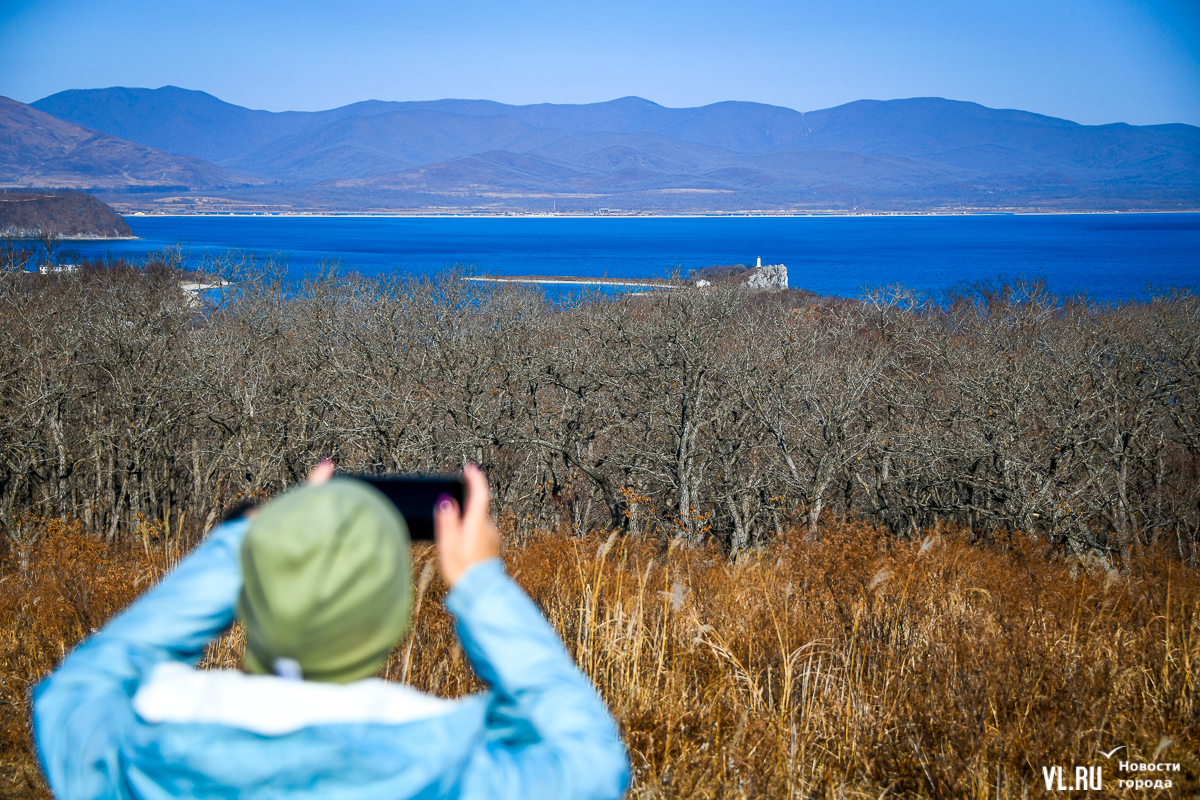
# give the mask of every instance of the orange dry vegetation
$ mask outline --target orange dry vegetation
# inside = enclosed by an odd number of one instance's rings
[[[1045,793],[1042,766],[1094,765],[1104,767],[1104,795],[1116,791],[1117,760],[1179,762],[1170,796],[1188,796],[1200,789],[1196,674],[1200,661],[1200,575],[1157,553],[1138,553],[1124,576],[1026,543],[980,547],[949,531],[934,531],[922,542],[898,542],[867,527],[848,525],[826,529],[819,544],[786,535],[766,549],[731,563],[718,552],[634,540],[541,536],[507,547],[509,570],[542,607],[583,669],[593,677],[624,730],[634,765],[633,797],[1020,797]],[[0,579],[0,701],[7,706],[0,733],[0,793],[45,797],[29,742],[27,691],[78,639],[137,595],[168,563],[149,536],[135,550],[107,551],[75,525],[51,521],[24,565],[10,552]],[[421,593],[414,636],[399,645],[385,674],[448,696],[478,687],[456,646],[429,548],[421,547],[414,567]],[[240,643],[236,630],[211,646],[206,665],[236,667]],[[1126,746],[1111,762],[1096,752]]]

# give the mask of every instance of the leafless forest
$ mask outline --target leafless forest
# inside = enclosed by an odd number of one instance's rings
[[[1114,305],[1055,297],[1034,283],[976,288],[931,299],[890,287],[849,302],[723,286],[555,305],[533,290],[481,287],[448,274],[436,279],[371,280],[331,274],[298,287],[284,284],[282,267],[230,255],[211,259],[203,269],[234,284],[203,304],[181,291],[177,258],[169,254],[140,266],[91,264],[72,274],[39,275],[7,271],[0,280],[0,427],[0,526],[20,561],[37,545],[38,519],[72,518],[112,544],[151,528],[166,540],[206,528],[236,499],[266,496],[298,480],[318,457],[332,455],[345,469],[451,470],[468,458],[482,464],[494,485],[498,508],[518,537],[545,531],[620,531],[629,536],[713,543],[728,555],[759,547],[794,525],[819,539],[824,521],[864,520],[902,540],[940,523],[954,523],[980,541],[1015,532],[1118,567],[1138,545],[1163,545],[1194,566],[1200,556],[1200,303],[1190,291]]]

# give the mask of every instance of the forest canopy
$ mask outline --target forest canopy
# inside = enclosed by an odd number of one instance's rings
[[[1068,552],[1118,561],[1140,544],[1164,543],[1194,565],[1200,540],[1200,317],[1200,303],[1191,291],[1165,292],[1144,302],[1102,303],[1054,296],[1036,282],[974,287],[931,299],[893,286],[850,301],[730,285],[554,304],[538,291],[463,282],[459,275],[373,280],[331,273],[298,286],[284,284],[282,267],[229,254],[210,260],[203,269],[234,284],[197,298],[181,290],[178,260],[86,264],[73,274],[7,273],[0,284],[0,428],[0,525],[16,551],[34,546],[28,516],[73,518],[111,543],[151,519],[165,530],[204,529],[237,499],[265,497],[295,482],[321,456],[354,470],[421,471],[456,469],[468,458],[483,465],[493,483],[499,512],[518,534],[541,530],[604,531],[715,544],[732,555],[763,543],[796,524],[818,539],[825,520],[860,519],[905,539],[944,522],[964,527],[980,540],[1010,534],[1048,541]]]

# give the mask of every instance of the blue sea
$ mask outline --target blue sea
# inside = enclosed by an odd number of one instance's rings
[[[785,264],[791,286],[826,295],[855,297],[866,287],[896,284],[931,292],[969,283],[1017,278],[1042,279],[1060,296],[1083,292],[1100,301],[1144,297],[1148,287],[1194,287],[1200,284],[1200,214],[1091,214],[886,217],[515,218],[273,217],[128,217],[137,241],[88,243],[67,242],[64,246],[89,257],[108,255],[140,258],[148,252],[180,244],[193,262],[232,249],[287,260],[290,277],[299,279],[317,272],[323,263],[367,275],[432,274],[457,265],[487,275],[549,275],[624,278],[664,277],[715,264]]]

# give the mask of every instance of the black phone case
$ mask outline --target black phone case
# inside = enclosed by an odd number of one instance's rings
[[[405,475],[338,473],[340,477],[353,478],[367,483],[377,489],[393,503],[403,516],[407,524],[410,539],[414,541],[432,541],[434,537],[433,518],[434,508],[439,498],[446,494],[458,501],[460,510],[464,504],[465,488],[461,475]]]

